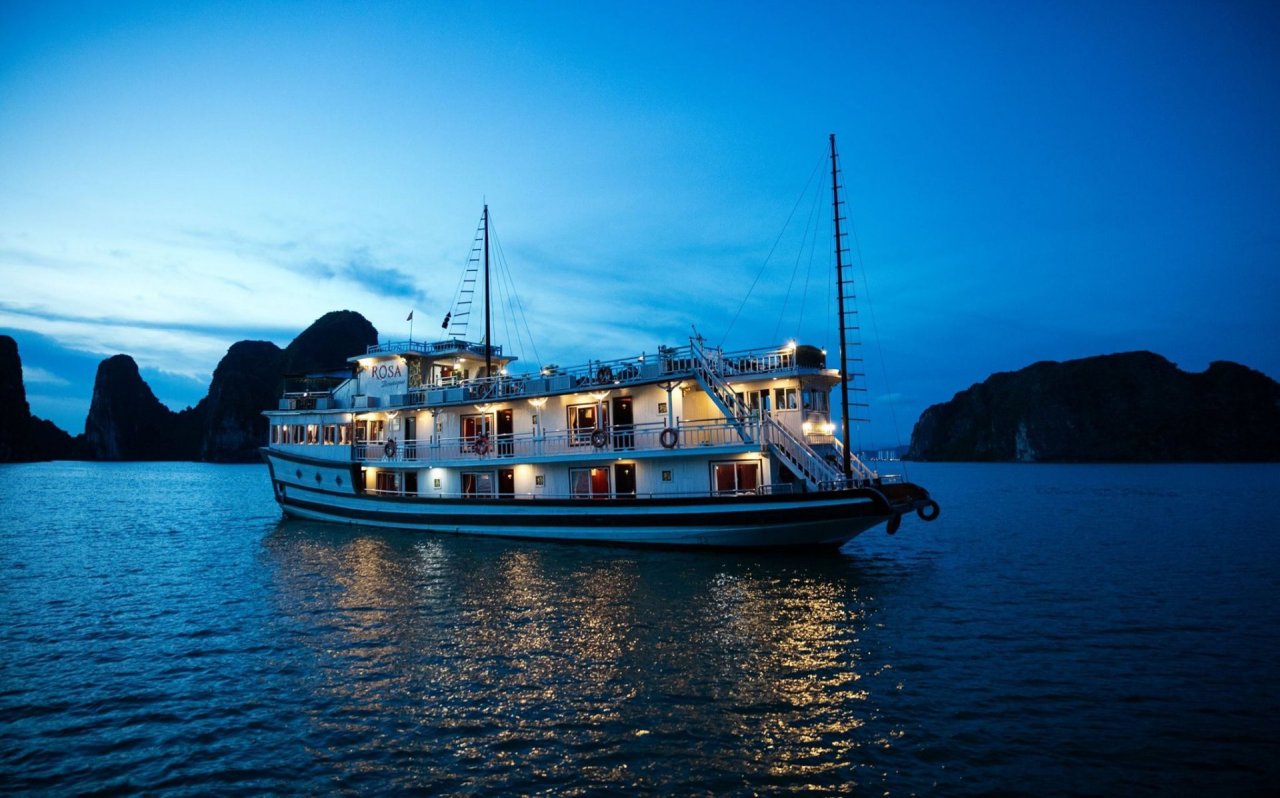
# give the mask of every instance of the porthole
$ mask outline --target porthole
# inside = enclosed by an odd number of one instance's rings
[[[301,479],[302,477],[302,473],[300,469],[296,469],[295,472],[296,478]]]
[[[322,477],[321,475],[318,471],[315,476],[315,480],[319,485],[322,481]]]
[[[335,477],[335,481],[338,486],[340,486],[343,484],[343,480],[341,476],[342,475],[339,475]]]

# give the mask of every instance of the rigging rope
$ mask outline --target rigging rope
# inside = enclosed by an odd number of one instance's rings
[[[875,311],[875,306],[871,299],[865,268],[855,224],[851,212],[849,218],[850,235],[853,239],[855,246],[854,250],[862,278],[862,291],[865,296],[872,322],[872,330],[880,363],[884,388],[888,397],[890,391],[886,360],[884,356],[881,337],[878,330],[878,323]],[[902,445],[902,439],[896,413],[896,403],[892,400],[887,402],[895,437],[896,446],[900,449]],[[902,461],[903,477],[907,479],[907,470],[906,461]],[[868,391],[868,402],[870,402],[870,396]]]
[[[520,337],[520,329],[522,325],[536,364],[539,370],[543,365],[532,334],[515,282],[500,242],[490,217],[490,236],[498,269],[498,282],[500,289],[505,290],[506,304],[510,317],[504,313],[504,327],[507,331],[508,340],[514,340],[518,352],[523,356],[523,343]],[[511,334],[510,324],[515,324],[515,336]]]
[[[824,155],[816,164],[807,181],[791,210],[784,225],[742,301],[734,316],[721,339],[719,346],[722,348],[746,305],[784,235],[797,209],[807,193],[810,185],[823,163]]]

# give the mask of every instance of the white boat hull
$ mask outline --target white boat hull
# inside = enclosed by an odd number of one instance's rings
[[[777,495],[710,497],[579,499],[491,498],[469,499],[374,495],[323,488],[310,484],[294,462],[267,451],[276,499],[287,516],[344,524],[372,526],[447,534],[655,546],[737,548],[836,548],[871,527],[889,520],[895,513],[883,495],[873,489]],[[342,470],[340,462],[329,467]]]

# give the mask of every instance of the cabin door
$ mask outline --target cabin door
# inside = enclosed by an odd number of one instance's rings
[[[416,459],[416,417],[410,415],[405,417],[404,422],[404,457],[407,459]]]
[[[630,449],[634,447],[634,423],[632,397],[628,396],[619,396],[612,399],[613,429],[613,449]],[[634,483],[631,491],[634,492]]]
[[[514,469],[508,468],[498,470],[498,493],[499,497],[513,497],[515,493],[515,474]]]
[[[513,409],[504,409],[497,412],[496,424],[497,444],[497,452],[499,456],[512,456],[514,447],[513,442],[514,427],[513,416]]]
[[[614,484],[616,497],[634,498],[636,494],[635,463],[615,463],[614,468]]]

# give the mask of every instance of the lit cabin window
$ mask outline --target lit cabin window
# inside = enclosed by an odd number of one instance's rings
[[[311,444],[319,444],[319,424],[308,424],[306,427],[306,443]]]
[[[759,462],[725,462],[713,464],[713,490],[718,495],[733,495],[745,493],[754,493],[759,486]]]
[[[591,468],[580,468],[570,469],[571,497],[576,498],[608,498],[610,494],[610,477],[608,468],[598,467]]]
[[[591,404],[569,406],[567,410],[567,421],[570,432],[570,446],[583,446],[590,445],[592,433],[598,428],[603,429],[608,426],[608,406]],[[603,411],[601,417],[597,426],[597,413]]]
[[[481,472],[461,472],[462,490],[462,497],[467,498],[487,498],[495,496],[496,478],[494,472],[489,471]]]

